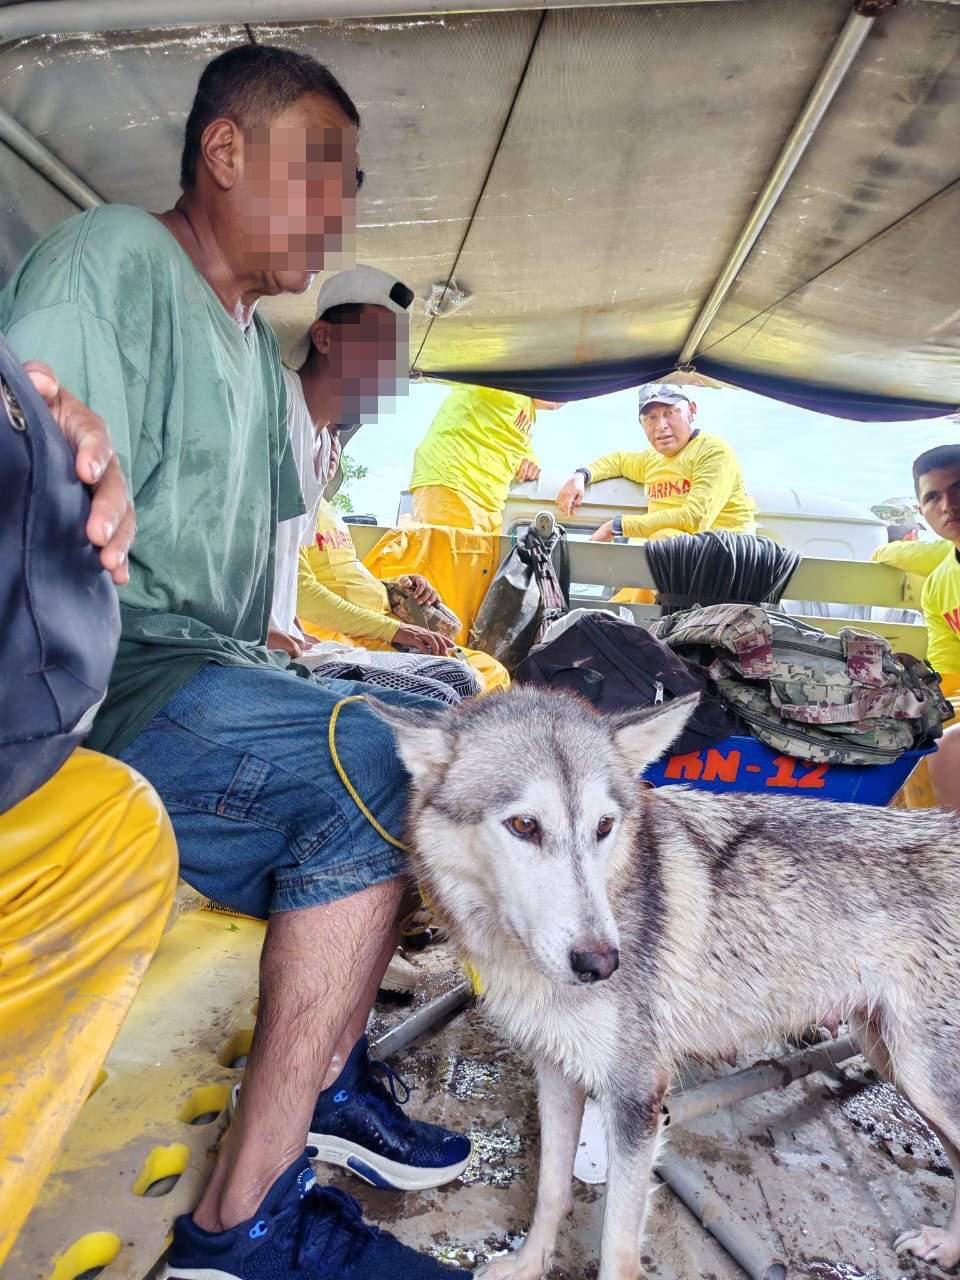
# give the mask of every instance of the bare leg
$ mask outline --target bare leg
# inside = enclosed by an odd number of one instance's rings
[[[948,729],[944,734],[935,753],[929,757],[929,774],[937,804],[960,813],[960,723]]]
[[[646,1217],[650,1179],[657,1152],[661,1115],[661,1107],[666,1085],[637,1080],[635,1067],[632,1072],[621,1077],[632,1084],[632,1093],[604,1099],[609,1151],[609,1160],[599,1276],[597,1280],[638,1280],[642,1273],[640,1259],[641,1243]]]
[[[317,1093],[340,1072],[334,1065],[335,1053],[348,1053],[363,1030],[379,981],[395,942],[395,928],[407,882],[398,878],[331,904],[275,914],[270,919],[261,960],[259,1015],[239,1106],[212,1177],[193,1215],[199,1227],[214,1232],[228,1229],[251,1217],[278,1176],[303,1152]]]
[[[526,1239],[520,1249],[508,1257],[497,1260],[475,1273],[484,1280],[537,1280],[549,1270],[560,1226],[573,1207],[572,1192],[573,1171],[585,1102],[584,1089],[548,1064],[537,1064],[541,1137],[538,1192],[534,1218]]]
[[[381,981],[397,946],[398,930],[396,926],[390,932],[389,936],[375,962],[368,982],[360,997],[357,1007],[347,1024],[335,1049],[320,1087],[325,1089],[334,1083],[341,1073],[350,1053],[366,1029],[371,1009],[376,999]]]

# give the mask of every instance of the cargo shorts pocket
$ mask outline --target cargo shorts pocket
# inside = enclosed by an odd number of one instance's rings
[[[209,779],[198,778],[198,789],[187,791],[182,784],[162,797],[173,812],[187,810],[207,813],[218,818],[278,833],[285,839],[292,862],[302,863],[314,857],[330,840],[346,830],[348,823],[338,800],[327,793],[321,782],[312,783],[247,752],[241,756],[225,789],[219,790],[208,786]]]

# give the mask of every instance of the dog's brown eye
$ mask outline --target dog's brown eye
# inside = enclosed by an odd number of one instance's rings
[[[600,840],[609,835],[613,828],[615,819],[611,816],[605,816],[600,819],[597,828],[597,835]]]
[[[534,839],[540,830],[536,820],[528,815],[517,815],[508,819],[506,824],[513,834],[525,839]]]

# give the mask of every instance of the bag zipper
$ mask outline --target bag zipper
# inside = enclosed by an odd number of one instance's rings
[[[25,416],[15,395],[4,379],[0,376],[0,399],[6,411],[11,427],[18,433],[26,432],[27,426]]]
[[[655,699],[659,688],[660,701],[663,702],[663,683],[656,681],[642,668],[634,664],[617,650],[602,632],[602,627],[588,616],[584,619],[597,647],[618,671],[629,679],[636,680],[653,692]]]
[[[828,744],[821,738],[817,738],[798,729],[794,729],[792,724],[781,720],[776,722],[746,710],[734,701],[732,704],[735,711],[748,723],[768,728],[774,725],[793,737],[824,749]],[[850,747],[857,751],[885,757],[890,763],[899,758],[909,747],[895,753],[885,749],[849,742]],[[841,743],[845,740],[838,736],[837,741]]]
[[[841,663],[847,663],[842,653],[836,656],[830,655],[823,655],[823,650],[815,645],[807,645],[792,640],[788,641],[775,642],[774,649],[798,652],[818,656],[828,656],[829,660]],[[882,656],[884,660],[892,655],[884,649]],[[839,640],[839,636],[830,638]]]

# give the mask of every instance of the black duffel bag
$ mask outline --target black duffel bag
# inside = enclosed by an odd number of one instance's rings
[[[569,690],[581,695],[602,712],[615,712],[642,706],[654,706],[697,691],[702,698],[685,730],[670,751],[673,755],[701,750],[730,735],[746,732],[737,715],[721,700],[705,671],[693,663],[687,662],[642,627],[601,612],[587,613],[554,639],[532,650],[516,671],[516,682]]]
[[[549,625],[566,614],[569,606],[569,556],[564,529],[557,526],[544,536],[535,524],[528,528],[501,564],[483,600],[470,632],[470,646],[495,658],[512,674],[533,646],[538,643]]]
[[[0,813],[6,811],[49,779],[83,738],[106,691],[120,633],[118,595],[85,531],[91,498],[77,476],[74,454],[10,347],[0,335],[0,466],[4,479],[5,506],[0,521],[0,777]]]

